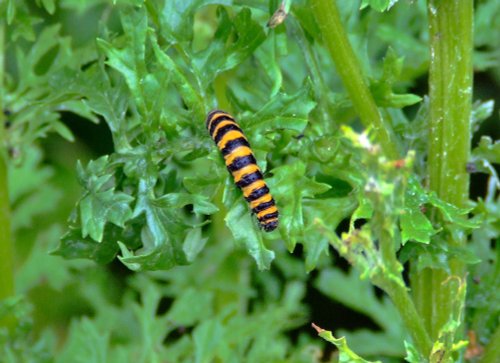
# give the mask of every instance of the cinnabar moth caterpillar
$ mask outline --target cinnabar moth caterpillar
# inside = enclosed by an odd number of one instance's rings
[[[241,129],[232,116],[221,110],[214,110],[207,115],[206,126],[213,140],[221,151],[225,161],[227,168],[232,175],[235,183],[242,191],[245,198],[259,222],[260,226],[264,231],[269,232],[277,228],[279,213],[274,200],[270,193],[247,139]]]

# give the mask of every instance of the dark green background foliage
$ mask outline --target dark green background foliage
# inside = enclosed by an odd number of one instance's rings
[[[458,259],[470,266],[465,323],[487,345],[498,322],[499,292],[498,233],[500,228],[495,166],[500,160],[498,138],[498,99],[500,84],[500,2],[478,0],[475,11],[475,99],[473,117],[472,187],[470,208],[457,208],[425,190],[428,109],[427,86],[429,55],[426,4],[422,1],[338,1],[341,18],[376,103],[394,133],[400,157],[399,164],[383,157],[371,133],[360,135],[363,127],[326,50],[308,0],[292,1],[286,22],[271,30],[265,25],[279,5],[279,1],[195,0],[88,0],[0,1],[5,37],[5,69],[3,101],[6,123],[4,146],[9,152],[9,180],[15,248],[16,296],[0,304],[0,315],[14,314],[19,320],[14,331],[0,330],[0,362],[329,362],[331,351],[309,326],[312,321],[346,338],[350,348],[364,358],[387,362],[418,361],[408,327],[385,292],[405,284],[401,268],[409,262],[419,271],[428,268],[447,270],[450,259]],[[220,155],[205,129],[205,114],[216,107],[232,113],[246,132],[280,211],[280,228],[269,234],[262,232],[230,177]],[[399,259],[386,260],[377,244],[389,229]],[[440,235],[470,233],[468,247],[449,247]],[[348,347],[341,348],[341,361],[360,361]],[[440,224],[428,217],[428,208],[443,216]]]

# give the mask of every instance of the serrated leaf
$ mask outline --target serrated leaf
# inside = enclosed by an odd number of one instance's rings
[[[219,14],[220,18],[219,25],[213,39],[210,43],[209,47],[203,51],[195,54],[193,60],[193,65],[203,82],[203,87],[207,87],[213,80],[217,74],[234,68],[240,64],[251,55],[254,51],[265,39],[265,35],[261,26],[252,19],[250,9],[244,8],[238,12],[232,21],[224,7],[219,7]]]
[[[421,101],[422,98],[413,94],[394,94],[393,89],[394,85],[397,81],[401,73],[403,65],[403,58],[398,58],[395,52],[392,48],[389,48],[384,59],[383,69],[383,73],[379,79],[371,83],[370,87],[377,104],[384,107],[401,108],[415,104]]]
[[[316,219],[320,219],[324,221],[328,221],[330,227],[333,229],[337,228],[338,224],[352,213],[357,204],[356,200],[352,195],[344,198],[313,199],[304,201],[304,213],[306,221],[305,224],[307,229],[305,233],[309,237],[303,241],[306,257],[305,264],[308,272],[314,269],[319,259],[323,255],[327,255],[329,246],[328,239],[317,230],[315,223]]]
[[[176,193],[170,193],[156,199],[155,204],[163,208],[181,208],[187,205],[193,205],[193,209],[195,213],[197,213],[209,215],[214,213],[219,210],[215,205],[209,202],[207,197],[198,194]]]
[[[430,243],[430,237],[436,233],[430,222],[425,215],[421,212],[412,208],[407,208],[404,212],[400,217],[400,223],[402,235],[402,244],[404,244],[410,240],[423,243]]]
[[[482,136],[480,140],[479,145],[474,149],[472,153],[473,157],[487,160],[489,162],[497,164],[500,164],[500,143],[499,139],[494,142],[490,137],[486,136]]]
[[[446,202],[437,197],[436,193],[432,192],[426,192],[420,184],[412,178],[409,181],[410,203],[415,206],[429,203],[438,209],[442,214],[445,220],[460,227],[473,229],[478,227],[481,222],[477,219],[468,219],[467,215],[471,210],[471,208],[460,208],[452,204]]]
[[[410,182],[407,190],[405,194],[405,200],[403,212],[400,217],[401,236],[403,245],[410,240],[422,243],[429,243],[431,236],[438,232],[433,227],[430,221],[421,210],[423,206],[422,201],[426,199],[426,195],[418,195],[422,190],[416,186],[415,181]]]
[[[477,264],[482,260],[468,247],[449,246],[439,238],[434,238],[432,243],[427,245],[415,244],[407,245],[402,252],[401,259],[406,260],[411,257],[416,261],[415,265],[418,271],[421,271],[426,268],[441,269],[450,274],[450,260],[458,260],[466,264]]]
[[[337,347],[339,351],[339,363],[382,363],[379,361],[368,361],[362,358],[352,351],[348,346],[345,337],[335,338],[331,332],[323,329],[313,324],[313,328],[317,331],[319,336],[325,340],[331,343]]]
[[[404,353],[404,348],[401,342],[402,337],[405,336],[404,331],[375,331],[367,329],[358,329],[354,331],[348,331],[340,328],[337,332],[338,335],[343,335],[349,343],[350,348],[358,354],[364,356],[402,356]]]
[[[170,243],[166,242],[158,246],[155,246],[133,252],[127,249],[125,245],[119,242],[119,245],[122,255],[118,257],[121,262],[130,269],[135,271],[150,270],[152,271],[157,270],[166,270],[179,265],[186,264],[187,262],[183,252],[184,251],[178,252],[178,246],[174,246]]]
[[[405,340],[404,343],[406,352],[405,361],[406,361],[410,363],[419,363],[423,361],[424,360],[415,347],[410,343]]]
[[[82,237],[82,229],[70,229],[61,239],[59,245],[55,250],[51,251],[51,254],[61,256],[70,259],[84,258],[93,260],[100,264],[109,263],[115,257],[118,250],[118,246],[116,243],[121,235],[116,227],[112,227],[107,228],[101,243],[97,242],[89,237]]]
[[[328,184],[320,183],[306,176],[306,168],[304,163],[300,161],[296,161],[295,163],[281,166],[277,168],[273,169],[274,176],[268,179],[271,185],[271,189],[275,195],[280,213],[280,230],[282,238],[286,241],[288,249],[292,252],[298,239],[302,237],[304,228],[303,198],[314,197],[314,196],[325,192],[331,188]]]
[[[238,200],[231,208],[226,215],[225,220],[227,226],[231,232],[234,238],[236,243],[243,245],[256,262],[259,269],[269,269],[271,263],[275,256],[274,252],[266,248],[262,236],[262,232],[257,229],[256,222],[252,220],[248,207],[242,200]]]
[[[205,110],[203,101],[200,95],[192,85],[185,74],[185,72],[169,57],[167,53],[161,50],[159,46],[155,35],[152,33],[150,37],[154,52],[157,59],[162,67],[171,74],[172,81],[176,86],[184,101],[189,108],[194,110],[194,117],[200,118],[204,116]]]
[[[146,222],[142,228],[141,237],[143,248],[133,252],[126,250],[125,246],[120,246],[122,250],[122,257],[119,259],[130,268],[137,269],[155,270],[160,269],[167,269],[179,264],[187,264],[186,256],[183,250],[182,243],[184,241],[187,227],[183,222],[179,213],[176,209],[163,206],[159,203],[157,203],[152,190],[150,187],[156,181],[152,180],[140,179],[137,200],[133,213],[133,217],[136,218],[141,216],[145,218]]]
[[[130,219],[132,215],[132,211],[129,205],[134,199],[132,196],[121,192],[116,192],[112,189],[101,192],[90,193],[82,198],[79,203],[80,207],[80,212],[83,237],[89,236],[96,241],[101,242],[103,236],[105,224],[109,222],[113,223],[118,226],[123,227],[126,221]]]
[[[231,5],[231,1],[227,0],[195,0],[187,2],[182,0],[175,0],[173,1],[164,2],[163,8],[157,10],[160,15],[160,20],[162,35],[166,37],[171,43],[190,41],[193,36],[193,21],[195,11],[200,7],[212,4]]]
[[[67,126],[62,123],[63,122],[56,121],[51,123],[51,125],[57,133],[65,139],[71,142],[75,141],[74,140],[74,137],[72,133]]]
[[[433,193],[429,193],[429,201],[431,204],[439,209],[445,219],[455,225],[460,227],[473,229],[479,227],[481,221],[477,220],[469,219],[467,215],[471,209],[457,207],[438,198],[436,194],[432,192]]]
[[[76,90],[85,96],[87,100],[86,105],[94,112],[103,116],[110,128],[111,132],[115,133],[119,130],[123,130],[123,121],[125,117],[127,108],[129,103],[126,83],[118,81],[112,84],[108,75],[104,72],[104,67],[100,65],[96,65],[91,67],[75,81],[78,81]],[[123,144],[120,142],[123,136],[116,140],[115,149],[119,152]]]
[[[312,86],[310,82],[306,82],[304,87],[299,90],[295,94],[289,95],[283,93],[279,93],[273,97],[259,110],[254,114],[245,118],[246,129],[255,133],[259,132],[262,133],[272,129],[284,129],[293,130],[297,132],[302,132],[307,125],[309,112],[314,108],[316,104],[312,97],[311,90]]]

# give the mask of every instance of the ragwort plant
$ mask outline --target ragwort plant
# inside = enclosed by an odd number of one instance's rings
[[[0,92],[2,157],[0,161],[0,337],[2,362],[317,362],[322,361],[495,362],[500,359],[498,230],[498,180],[494,165],[500,163],[500,145],[484,135],[471,148],[473,134],[493,113],[493,100],[473,101],[473,70],[480,71],[498,83],[500,7],[497,1],[448,0],[276,1],[59,0],[21,1],[0,1]],[[272,233],[261,232],[205,129],[206,114],[215,107],[232,113],[245,130],[280,211],[280,228]],[[54,132],[73,142],[76,118],[105,124],[111,135],[97,140],[112,144],[112,151],[99,156],[49,136]],[[335,309],[322,310],[309,298],[313,290],[372,320],[377,329],[344,330]],[[484,192],[474,201],[468,196],[471,172],[486,174]],[[335,353],[314,335],[314,331],[337,348]],[[67,224],[63,221],[73,203],[77,202]],[[415,87],[428,78],[428,91]]]

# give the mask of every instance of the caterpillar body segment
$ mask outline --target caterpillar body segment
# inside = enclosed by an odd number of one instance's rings
[[[252,211],[256,216],[262,229],[267,232],[272,231],[277,228],[278,224],[279,213],[274,200],[264,179],[261,171],[257,164],[256,160],[249,143],[243,132],[232,116],[225,112],[220,110],[214,110],[207,115],[206,126],[212,138],[224,157],[225,163],[227,168],[232,175],[235,183],[241,190]]]

